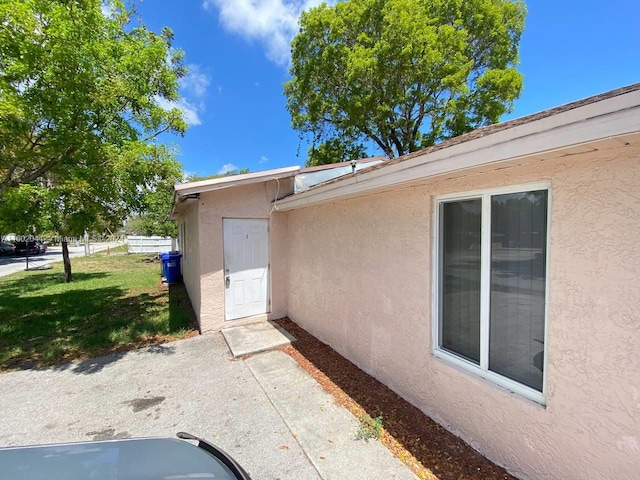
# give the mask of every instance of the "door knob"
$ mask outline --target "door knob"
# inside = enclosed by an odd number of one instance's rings
[[[225,283],[227,290],[230,286],[230,276],[227,275],[225,281]]]

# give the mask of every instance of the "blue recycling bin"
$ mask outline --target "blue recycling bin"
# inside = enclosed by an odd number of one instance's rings
[[[169,253],[160,253],[159,256],[161,263],[161,276],[166,279],[166,265],[169,255]]]
[[[163,259],[165,274],[166,283],[169,284],[177,283],[180,278],[180,260],[183,254],[174,253],[170,253]]]

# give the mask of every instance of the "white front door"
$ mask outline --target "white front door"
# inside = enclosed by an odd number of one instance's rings
[[[268,219],[223,219],[225,286],[225,320],[231,320],[261,314],[268,312],[269,270],[269,248]]]

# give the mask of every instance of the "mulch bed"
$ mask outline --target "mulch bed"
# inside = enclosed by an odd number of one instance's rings
[[[383,430],[380,440],[394,455],[408,465],[420,479],[458,480],[462,479],[483,480],[516,480],[510,474],[484,457],[460,439],[433,421],[418,409],[400,397],[383,384],[361,370],[327,345],[321,342],[289,319],[275,320],[278,325],[293,335],[298,341],[281,349],[295,359],[301,367],[320,383],[324,390],[333,395],[337,403],[347,408],[358,418],[364,419],[382,416]]]

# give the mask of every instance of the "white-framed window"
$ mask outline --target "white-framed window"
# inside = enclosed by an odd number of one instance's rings
[[[546,386],[544,371],[548,288],[548,270],[550,191],[547,183],[437,197],[435,203],[435,228],[433,327],[434,355],[537,402],[544,403]]]

